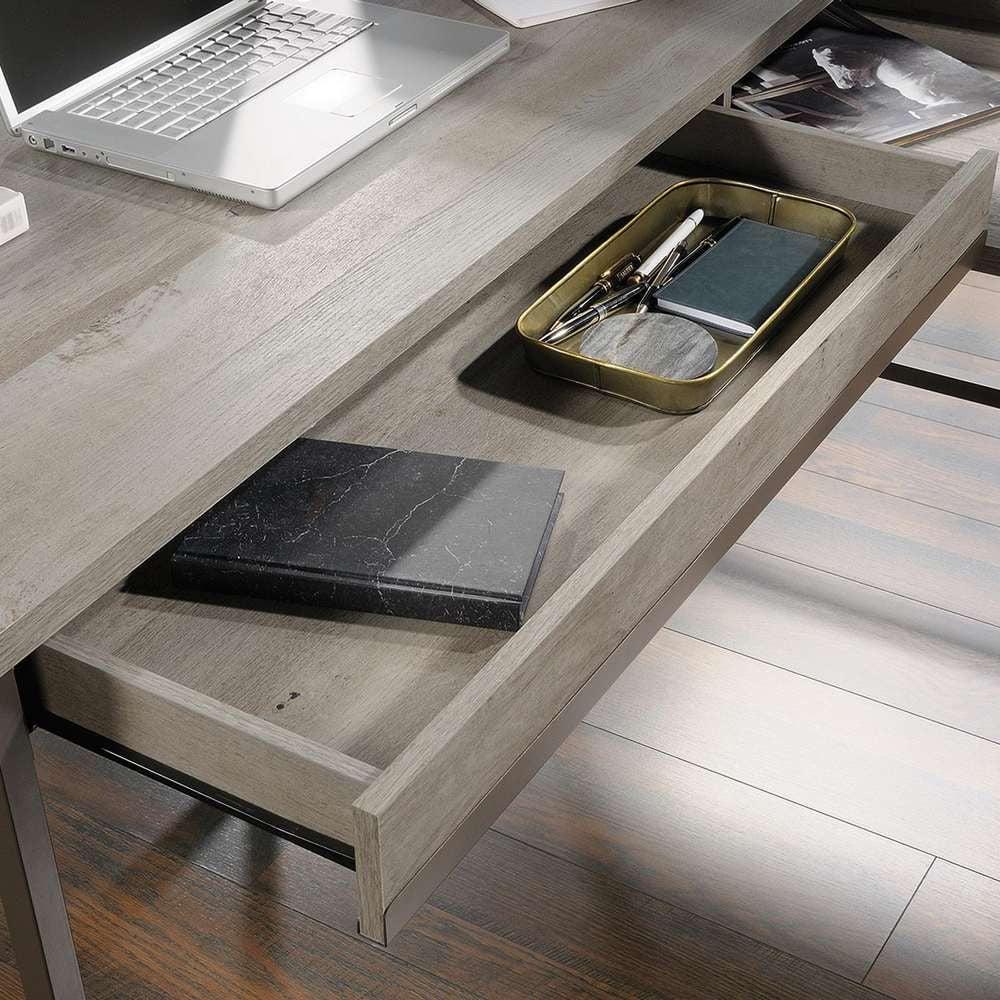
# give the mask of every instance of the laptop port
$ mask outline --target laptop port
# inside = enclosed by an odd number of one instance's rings
[[[69,154],[76,154],[76,148],[63,144],[61,147],[61,152]]]
[[[54,149],[55,145],[54,141],[48,138],[44,138],[43,141],[44,147],[46,150],[50,150]]]

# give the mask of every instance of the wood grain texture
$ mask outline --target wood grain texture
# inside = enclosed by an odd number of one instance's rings
[[[983,241],[978,239],[848,385],[841,396],[825,412],[743,504],[725,528],[719,532],[595,672],[480,802],[393,902],[386,914],[386,929],[389,935],[396,933],[468,851],[483,832],[534,775],[648,643],[726,551],[781,488],[822,439],[859,398],[876,373],[881,370],[945,298],[967,269]]]
[[[996,317],[1000,308],[1000,278],[979,272],[969,274],[899,355],[899,361],[910,366],[977,384],[1000,388],[1000,330],[997,326]],[[1000,425],[995,410],[885,381],[878,381],[866,395],[866,399],[880,405],[996,437],[1000,436]]]
[[[356,938],[334,930],[274,901],[255,887],[243,887],[123,833],[100,824],[64,803],[51,803],[49,811],[88,1000],[202,1000],[206,995],[250,1000],[389,997],[399,1000],[458,1000],[471,995],[405,962],[380,953]]]
[[[301,825],[345,843],[352,843],[354,835],[351,807],[354,800],[380,773],[377,769],[218,702],[69,637],[57,637],[37,653],[32,676],[42,702],[48,710],[114,742]]]
[[[901,1000],[993,1000],[1000,995],[1000,882],[937,859],[865,981],[873,987]]]
[[[995,807],[1000,791],[1000,746],[748,658],[669,631],[663,631],[587,718],[598,726],[916,848],[987,873],[1000,873],[1000,814]]]
[[[1000,628],[742,546],[735,546],[671,619],[670,629],[1000,743]]]
[[[1000,299],[1000,278],[974,271],[967,276],[948,300],[914,338],[918,342],[937,346],[1000,362],[1000,334],[996,325],[997,304]]]
[[[473,996],[495,1000],[518,998],[674,997],[691,1000],[872,1000],[877,994],[812,965],[581,868],[496,834],[488,834],[385,952],[368,948],[364,953],[395,967],[399,959]],[[156,847],[134,849],[134,860],[117,882],[121,896],[144,895],[145,856],[167,854],[248,888],[268,903],[258,911],[265,922],[287,907],[329,926],[352,934],[356,915],[350,892],[352,873],[190,801],[187,797],[41,733],[35,741],[43,785],[49,800],[91,817],[99,829],[126,833]],[[247,926],[228,936],[235,920],[229,915],[217,936],[226,939],[231,963],[238,965],[258,932],[249,906],[236,910]],[[107,938],[101,967],[114,969],[129,962],[127,939]],[[60,833],[57,845],[64,865],[77,867],[75,841],[63,841]],[[216,993],[198,968],[189,987],[214,1000]],[[85,848],[88,857],[100,851],[101,837]],[[322,983],[315,996],[331,996],[332,985]],[[103,1000],[125,1000],[113,993],[96,995]],[[279,915],[277,938],[289,922]],[[223,895],[218,905],[232,905],[232,896]],[[0,931],[0,961],[4,958],[4,936]],[[329,959],[341,954],[333,942]]]
[[[1000,531],[995,526],[804,471],[795,476],[776,499],[741,538],[745,545],[993,625],[1000,625],[1000,600],[993,587],[1000,559]]]
[[[940,4],[937,10],[922,10],[920,4],[907,5],[908,9],[899,9],[894,13],[879,13],[874,18],[878,22],[919,42],[939,49],[965,62],[987,71],[1000,69],[1000,12],[995,3],[978,4],[974,1],[970,4],[964,3],[959,7]]]
[[[308,433],[315,437],[472,456],[566,470],[565,498],[528,610],[533,614],[726,415],[754,383],[897,233],[905,217],[856,204],[864,225],[841,267],[741,378],[702,413],[683,418],[663,416],[531,372],[510,333],[510,319],[535,298],[554,267],[562,267],[611,224],[644,203],[681,175],[639,167],[490,287],[479,298]],[[128,588],[108,594],[68,627],[64,634],[308,739],[384,769],[503,645],[508,636],[485,630],[332,611],[303,614],[303,610],[224,600],[211,604],[169,591],[160,565],[154,563]]]
[[[993,436],[975,433],[940,422],[862,403],[854,407],[804,465],[805,469],[908,500],[1000,526],[1000,442]]]
[[[508,318],[535,295],[554,258],[565,259],[624,210],[644,202],[673,178],[660,172],[639,170],[627,185],[595,205],[491,288],[480,301],[381,377],[366,394],[343,406],[311,434],[462,453],[568,469],[567,496],[536,589],[532,608],[540,606],[745,393],[753,381],[745,377],[704,414],[685,419],[652,416],[623,403],[532,375],[504,335]],[[282,613],[272,607],[195,603],[180,595],[154,596],[140,585],[107,596],[66,630],[68,640],[95,649],[99,669],[104,653],[316,743],[376,766],[386,766],[503,644],[496,633],[361,615]],[[887,243],[900,225],[899,216],[858,205],[865,226],[844,265],[747,374],[759,376]],[[156,752],[144,752],[182,771],[183,742],[171,743],[175,722],[164,725],[157,700],[147,700],[145,718],[133,688],[122,696],[133,704],[130,732],[156,737]],[[101,705],[85,708],[74,691],[49,709],[86,726],[121,725]],[[283,808],[270,797],[266,808],[316,829],[302,814],[323,812],[325,796],[307,803],[295,792]],[[226,788],[235,778],[224,756],[196,760],[201,778]],[[59,667],[42,655],[37,661],[43,695],[64,683]],[[114,676],[101,670],[90,690],[115,706]],[[364,847],[380,843],[377,829],[337,837]],[[379,870],[361,865],[358,877],[379,886]],[[485,330],[500,338],[500,346],[481,353]],[[298,789],[279,779],[262,787],[280,797],[283,788]],[[350,785],[328,797],[334,805],[357,790]],[[434,403],[411,389],[426,384]],[[323,814],[324,831],[334,819]]]
[[[497,823],[498,830],[532,845],[858,981],[862,979],[932,860],[929,856],[584,724],[570,737]]]
[[[9,541],[0,559],[0,669],[8,669],[198,515],[610,185],[820,7],[821,0],[735,0],[724,7],[692,0],[672,4],[668,31],[660,5],[632,4],[574,23],[561,22],[520,33],[509,56],[422,116],[274,217],[73,163],[38,159],[28,148],[4,143],[4,174],[36,206],[53,205],[34,220],[32,235],[6,252],[0,291],[7,319],[0,331],[6,379],[0,386],[0,453],[9,478],[0,512]],[[440,0],[436,12],[479,17],[458,0]]]
[[[919,143],[919,149],[927,149],[940,155],[951,156],[959,160],[963,159],[967,152],[974,149],[1000,149],[1000,123],[994,118]],[[1000,273],[1000,180],[993,194],[988,224],[988,240],[977,266],[978,269],[995,275]],[[1000,46],[998,39],[993,37],[992,44]]]
[[[800,125],[736,111],[713,108],[711,114],[694,118],[670,138],[670,142],[650,156],[650,162],[657,163],[663,156],[713,165],[720,175],[754,181],[767,176],[775,187],[811,191],[830,201],[865,200],[880,206],[913,215],[923,208],[955,172],[954,157],[893,147]],[[974,149],[964,159],[972,158]]]
[[[637,168],[621,184],[544,243],[453,320],[445,324],[359,395],[309,431],[312,436],[483,457],[568,470],[567,494],[532,599],[536,609],[598,544],[718,419],[745,383],[709,412],[690,421],[657,417],[634,406],[544,378],[528,369],[509,332],[512,318],[537,295],[550,273],[614,222],[661,191],[672,175]],[[501,646],[508,636],[494,631],[333,611],[304,615],[302,610],[235,602],[210,604],[162,591],[161,578],[152,567],[153,587],[109,595],[70,626],[68,633],[268,721],[380,767],[387,765]],[[894,221],[874,220],[851,261],[826,292],[832,297],[892,237]],[[762,357],[753,371],[763,372],[771,359]],[[618,480],[629,482],[629,493],[619,493]]]
[[[986,23],[994,23],[1000,25],[1000,4],[995,0],[965,0],[960,9],[946,0],[865,0],[859,6],[868,13],[887,13],[904,14],[948,21],[958,16]]]
[[[898,359],[903,364],[946,375],[958,379],[995,388],[1000,388],[1000,361],[929,344],[912,341]]]
[[[996,155],[981,153],[958,172],[858,279],[772,366],[701,442],[565,583],[357,801],[356,811],[378,816],[382,854],[359,862],[381,865],[381,887],[391,898],[442,842],[451,828],[507,769],[539,730],[569,699],[625,634],[621,627],[652,606],[798,438],[800,431],[828,407],[899,321],[941,276],[934,261],[959,257],[970,233],[979,230],[995,168]],[[389,900],[361,897],[362,910],[384,909]],[[441,806],[431,815],[421,807],[432,794]],[[663,554],[654,566],[647,556],[650,550]]]
[[[997,426],[996,410],[986,406],[979,406],[935,392],[930,392],[880,378],[865,394],[865,400],[878,406],[885,406],[892,410],[924,417],[980,434],[988,434],[994,437],[1000,437],[1000,430]],[[951,357],[942,360],[939,356],[932,359],[933,363],[927,365],[926,370],[936,372],[939,361],[944,374],[958,377],[950,365]],[[950,356],[955,354],[942,348],[930,348]],[[977,372],[969,372],[975,377]]]
[[[49,833],[48,825],[17,681],[13,673],[0,676],[0,897],[24,990],[34,1000],[84,1000],[84,991]]]
[[[865,395],[865,401],[902,412],[924,417],[977,433],[1000,438],[996,409],[890,381],[880,379],[875,382]],[[921,352],[921,367],[926,370],[960,378],[959,371],[968,367],[967,377],[978,382],[991,376],[990,362],[978,361],[945,349],[931,347],[926,350],[934,355]],[[905,363],[912,364],[915,356],[907,354]],[[996,365],[997,374],[1000,378],[1000,365]],[[955,362],[958,357],[962,359],[957,366]],[[972,364],[966,366],[966,360],[971,360]]]
[[[396,775],[369,798],[360,797],[359,828],[366,825],[365,812],[378,818],[363,840],[361,855],[364,925],[375,927],[385,906],[649,607],[658,599],[800,435],[843,389],[912,307],[935,283],[981,228],[994,161],[984,153],[955,174],[884,251],[887,240],[906,222],[898,213],[861,206],[866,225],[845,269],[823,290],[755,369],[762,377],[730,396],[730,405],[684,423],[654,418],[604,434],[596,403],[568,425],[579,439],[579,466],[607,492],[587,494],[587,503],[612,510],[604,526],[586,525],[587,537],[542,573],[537,612],[524,630],[498,649],[470,643],[464,663],[418,704],[387,697],[370,680],[359,683],[361,715],[324,713],[327,698],[300,698],[280,722],[314,741],[375,764],[396,767]],[[362,397],[354,412],[375,409],[369,429],[416,427],[415,437],[446,422],[464,454],[476,434],[493,451],[500,440],[512,449],[491,457],[558,465],[566,462],[567,423],[546,437],[538,428],[552,417],[553,399],[570,416],[579,390],[561,395],[547,382],[535,399],[523,400],[524,371],[495,354],[486,356],[502,372],[499,390],[514,435],[505,435],[487,400],[469,391],[468,382],[490,383],[470,344],[483,335],[469,311],[431,343],[457,345],[471,363],[454,382],[451,359],[426,384],[456,406],[429,419],[426,405],[409,414],[417,393],[385,391],[394,376],[411,386],[422,383],[404,363]],[[287,673],[273,666],[290,652],[275,629],[260,647],[254,640],[266,632],[232,630],[232,613],[203,611],[203,630],[176,643],[153,644],[173,681],[175,665],[212,677],[210,696],[224,703],[253,697],[271,718],[286,690],[305,690],[292,683],[299,661]],[[90,618],[97,635],[110,634],[112,655],[158,673],[161,668],[128,648],[185,628],[174,607],[159,607],[156,628],[142,626],[148,606],[130,594],[110,597],[126,614]],[[335,649],[323,640],[342,626],[335,620],[295,627],[315,652],[310,668],[325,689],[350,688],[370,664],[346,633],[339,633],[348,682],[327,668]],[[644,432],[651,424],[673,445],[640,468],[641,451],[627,456],[638,470],[630,501],[616,506],[603,502],[612,490],[620,501],[621,469],[595,461],[594,438],[611,456],[615,439]],[[514,282],[500,281],[486,297],[510,305],[543,280],[535,262]],[[856,151],[847,143],[828,169],[843,182]],[[859,194],[886,197],[883,175],[855,185]],[[669,565],[654,565],[645,557],[650,545],[671,554]],[[896,151],[878,148],[868,154],[890,168],[898,161]],[[405,632],[368,632],[375,644],[408,638]],[[487,327],[500,335],[511,312],[488,316]],[[204,655],[205,648],[237,650],[220,665]],[[325,428],[345,422],[359,434],[348,405]],[[701,511],[695,525],[672,515],[676,510]],[[561,443],[555,463],[536,458]],[[441,807],[431,815],[424,807],[432,793]],[[444,451],[444,435],[425,446]],[[464,686],[434,722],[434,712]],[[255,716],[260,709],[241,703],[234,706]],[[410,357],[425,365],[429,356],[415,350]],[[650,456],[657,442],[649,438],[641,443]],[[246,671],[247,654],[261,654]],[[531,430],[531,445],[525,445],[524,426]],[[460,420],[463,408],[477,419]],[[397,718],[413,729],[388,724]],[[267,683],[247,684],[255,674]],[[423,730],[396,756],[422,724]],[[562,669],[549,669],[555,655]]]

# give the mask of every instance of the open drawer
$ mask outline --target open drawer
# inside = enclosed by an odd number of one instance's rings
[[[352,613],[325,613],[228,601],[200,603],[138,587],[110,592],[33,656],[26,668],[43,724],[70,724],[108,746],[142,756],[276,816],[302,835],[354,851],[362,934],[381,943],[393,935],[548,756],[962,274],[962,258],[984,229],[996,157],[981,152],[964,165],[712,109],[700,115],[611,191],[588,207],[316,427],[310,435],[563,468],[565,498],[523,629],[512,634]],[[861,227],[842,264],[744,372],[702,412],[684,417],[667,416],[530,371],[511,330],[518,314],[582,248],[678,178],[706,175],[739,177],[845,204],[857,214]],[[155,560],[145,570],[146,582],[160,572]]]

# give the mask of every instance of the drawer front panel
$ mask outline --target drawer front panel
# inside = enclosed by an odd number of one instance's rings
[[[266,721],[253,717],[67,636],[57,636],[32,656],[32,681],[43,710],[119,746],[135,752],[237,798],[343,844],[353,844],[354,830],[351,812],[352,801],[379,775],[378,769],[315,744]]]
[[[983,230],[996,157],[982,152],[958,170],[900,234],[796,342],[654,492],[625,521],[357,801],[356,815],[363,932],[377,939],[385,936],[383,916],[389,905],[629,632],[703,550],[796,444],[802,433],[828,410],[914,308],[931,291]],[[846,169],[855,144],[847,143],[840,166]],[[885,167],[891,167],[893,152],[886,149]]]

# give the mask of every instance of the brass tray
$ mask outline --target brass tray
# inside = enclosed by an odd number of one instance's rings
[[[517,325],[530,365],[540,372],[577,383],[669,413],[684,414],[702,410],[759,352],[781,321],[836,262],[857,229],[857,219],[849,210],[812,199],[745,183],[712,178],[682,180],[663,192],[521,314]],[[688,241],[692,247],[715,227],[721,219],[740,216],[833,240],[833,248],[755,332],[743,342],[736,345],[718,336],[719,359],[713,371],[692,380],[670,379],[586,357],[576,352],[582,333],[553,346],[538,341],[568,307],[593,284],[602,273],[630,251],[646,255],[667,232],[697,208],[703,209],[707,218]]]

